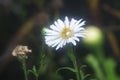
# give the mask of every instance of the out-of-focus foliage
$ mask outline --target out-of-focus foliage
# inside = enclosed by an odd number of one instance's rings
[[[82,80],[120,80],[120,63],[120,34],[120,1],[118,0],[0,0],[0,55],[0,80],[23,80],[24,78],[23,71],[21,67],[21,65],[16,59],[11,56],[11,52],[17,44],[23,44],[28,46],[32,49],[32,53],[28,54],[28,59],[26,59],[26,66],[28,73],[28,79],[31,80],[35,80],[35,78],[41,80],[75,80],[75,74],[72,74],[76,72],[77,71],[73,69],[73,64],[71,64],[71,61],[66,53],[65,49],[63,49],[56,51],[47,46],[44,43],[42,28],[47,27],[52,23],[53,23],[55,19],[59,18],[64,19],[62,18],[66,16],[70,17],[74,17],[78,19],[82,18],[87,21],[86,22],[85,28],[89,31],[90,30],[91,31],[87,33],[88,37],[80,41],[80,44],[73,48],[76,50],[75,55],[77,59],[81,75],[80,75]],[[81,66],[84,66],[84,63],[87,67],[81,69]],[[58,69],[58,73],[56,75],[56,73],[57,68]],[[74,56],[72,55],[68,55],[72,57]],[[71,67],[66,67],[66,66],[70,66]],[[90,26],[93,25],[92,27]]]

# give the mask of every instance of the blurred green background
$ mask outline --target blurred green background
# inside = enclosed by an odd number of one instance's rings
[[[84,26],[86,29],[92,26],[100,30],[101,35],[99,36],[103,38],[98,38],[99,34],[97,35],[98,39],[98,42],[93,40],[93,42],[88,42],[95,37],[95,39],[96,39],[95,35],[87,35],[89,36],[86,41],[88,41],[84,43],[84,39],[82,40],[81,41],[79,45],[77,45],[76,50],[76,54],[81,66],[82,64],[89,65],[85,69],[85,73],[91,74],[90,78],[95,78],[95,80],[120,80],[120,47],[120,1],[118,0],[0,0],[0,80],[23,80],[24,75],[23,74],[20,64],[11,54],[16,45],[20,44],[27,45],[31,50],[32,48],[32,53],[28,55],[29,57],[27,64],[29,69],[33,64],[37,64],[37,60],[36,58],[39,54],[41,49],[42,43],[42,38],[41,31],[43,27],[49,27],[49,25],[53,23],[53,21],[59,18],[63,20],[65,16],[72,18],[78,19],[82,18],[86,21],[86,25]],[[51,53],[51,49],[46,50],[50,53],[46,55],[50,58],[51,61],[47,60],[48,64],[47,70],[43,70],[43,74],[40,75],[40,80],[42,79],[47,80],[69,80],[69,76],[74,76],[73,74],[66,71],[61,71],[60,73],[63,77],[62,79],[60,75],[57,75],[54,73],[55,69],[59,68],[61,66],[65,66],[71,64],[68,58],[65,53],[64,49],[58,51],[52,50],[55,53]],[[34,80],[33,76],[28,79],[30,80]],[[96,29],[92,29],[92,32],[96,31],[97,32]],[[97,34],[98,33],[93,33],[93,34]],[[90,80],[89,77],[88,80]]]

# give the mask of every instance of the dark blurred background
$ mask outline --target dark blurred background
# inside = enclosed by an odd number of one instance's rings
[[[39,52],[39,48],[41,43],[41,35],[40,33],[43,27],[50,25],[52,22],[58,18],[60,18],[63,20],[65,16],[72,18],[78,19],[83,18],[86,22],[86,26],[93,25],[97,26],[98,27],[103,30],[105,38],[105,40],[104,49],[108,56],[112,56],[116,61],[117,62],[117,66],[119,67],[120,59],[120,13],[120,1],[118,0],[0,0],[0,80],[22,80],[23,78],[22,70],[19,65],[20,65],[11,54],[16,45],[21,44],[29,46],[30,49],[32,49],[32,52],[36,54],[29,54],[33,56],[37,56]],[[36,61],[34,60],[32,62],[33,63]],[[33,59],[32,56],[31,59]],[[120,70],[117,71],[120,72]]]

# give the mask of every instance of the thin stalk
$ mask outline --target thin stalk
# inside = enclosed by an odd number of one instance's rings
[[[28,80],[27,73],[26,63],[24,58],[21,59],[23,59],[22,62],[23,70],[24,72],[25,80]]]
[[[73,63],[74,65],[74,67],[76,71],[76,79],[79,80],[80,80],[79,68],[78,67],[76,59]]]
[[[77,78],[75,79],[80,80],[80,76],[79,69],[78,67],[76,58],[73,51],[73,48],[68,48],[68,55],[70,58],[73,64],[74,68],[76,72],[75,71],[76,77]]]
[[[38,76],[36,76],[36,80],[38,80]]]

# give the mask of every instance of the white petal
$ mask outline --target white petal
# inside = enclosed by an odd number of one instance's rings
[[[52,34],[58,34],[58,32],[48,29],[45,29],[45,33],[46,31],[45,35]]]
[[[63,47],[66,43],[66,40],[62,40],[56,48],[56,50]]]
[[[85,25],[85,21],[84,21],[80,23],[79,26],[80,27],[84,25]]]
[[[60,44],[58,44],[56,48],[57,51],[60,47]]]
[[[71,29],[78,28],[79,28],[79,25],[82,20],[81,18],[79,21],[75,20],[77,21],[72,20],[74,21],[74,24],[71,25]],[[72,21],[71,20],[71,22],[72,22]]]
[[[83,35],[84,34],[78,33],[74,35],[77,37],[86,37]]]
[[[64,40],[62,40],[60,44],[61,49],[64,45],[66,41]]]
[[[62,20],[59,19],[57,20],[58,24],[59,25],[63,28],[65,25]]]
[[[65,40],[64,39],[64,44],[62,45],[66,45],[67,41]]]
[[[59,43],[63,40],[61,38],[59,39],[53,42],[55,43],[51,46],[53,47],[57,46],[59,44],[61,44]]]
[[[63,29],[63,25],[62,25],[55,21],[54,23],[56,27],[60,30],[62,30]]]
[[[73,29],[75,24],[75,23],[78,21],[72,18],[71,22],[70,23],[70,28]]]
[[[58,45],[56,49],[62,48],[63,46],[62,42],[61,41],[59,45]]]
[[[71,38],[69,38],[68,41],[68,43],[72,42],[73,45],[76,45],[76,42]]]
[[[70,27],[69,24],[69,22],[68,17],[65,17],[65,21],[64,22],[66,27]]]
[[[59,44],[61,40],[60,39],[56,39],[56,40],[53,41],[53,40],[48,41],[45,43],[50,44],[48,45],[54,47]]]
[[[71,41],[73,44],[74,45],[76,45],[76,43],[72,38]]]
[[[55,33],[54,35],[54,31],[53,33],[49,33],[45,35],[48,36],[58,36],[59,34],[60,33]]]
[[[45,41],[53,41],[54,43],[54,40],[59,39],[59,36],[45,36]]]
[[[50,41],[45,43],[49,46],[51,46],[53,44],[52,41]]]
[[[82,27],[78,28],[74,28],[73,30],[75,33],[78,32],[84,31],[86,30]]]
[[[73,39],[79,42],[80,40],[80,39],[76,37],[72,37]]]
[[[85,21],[84,21],[80,23],[80,20],[74,24],[74,28],[72,29],[76,28],[77,29],[84,25],[85,23]]]
[[[81,19],[77,21],[75,25],[78,25],[80,23],[82,23],[80,22],[84,19]]]
[[[59,28],[54,25],[51,25],[50,28],[55,31],[59,32],[60,31]]]

